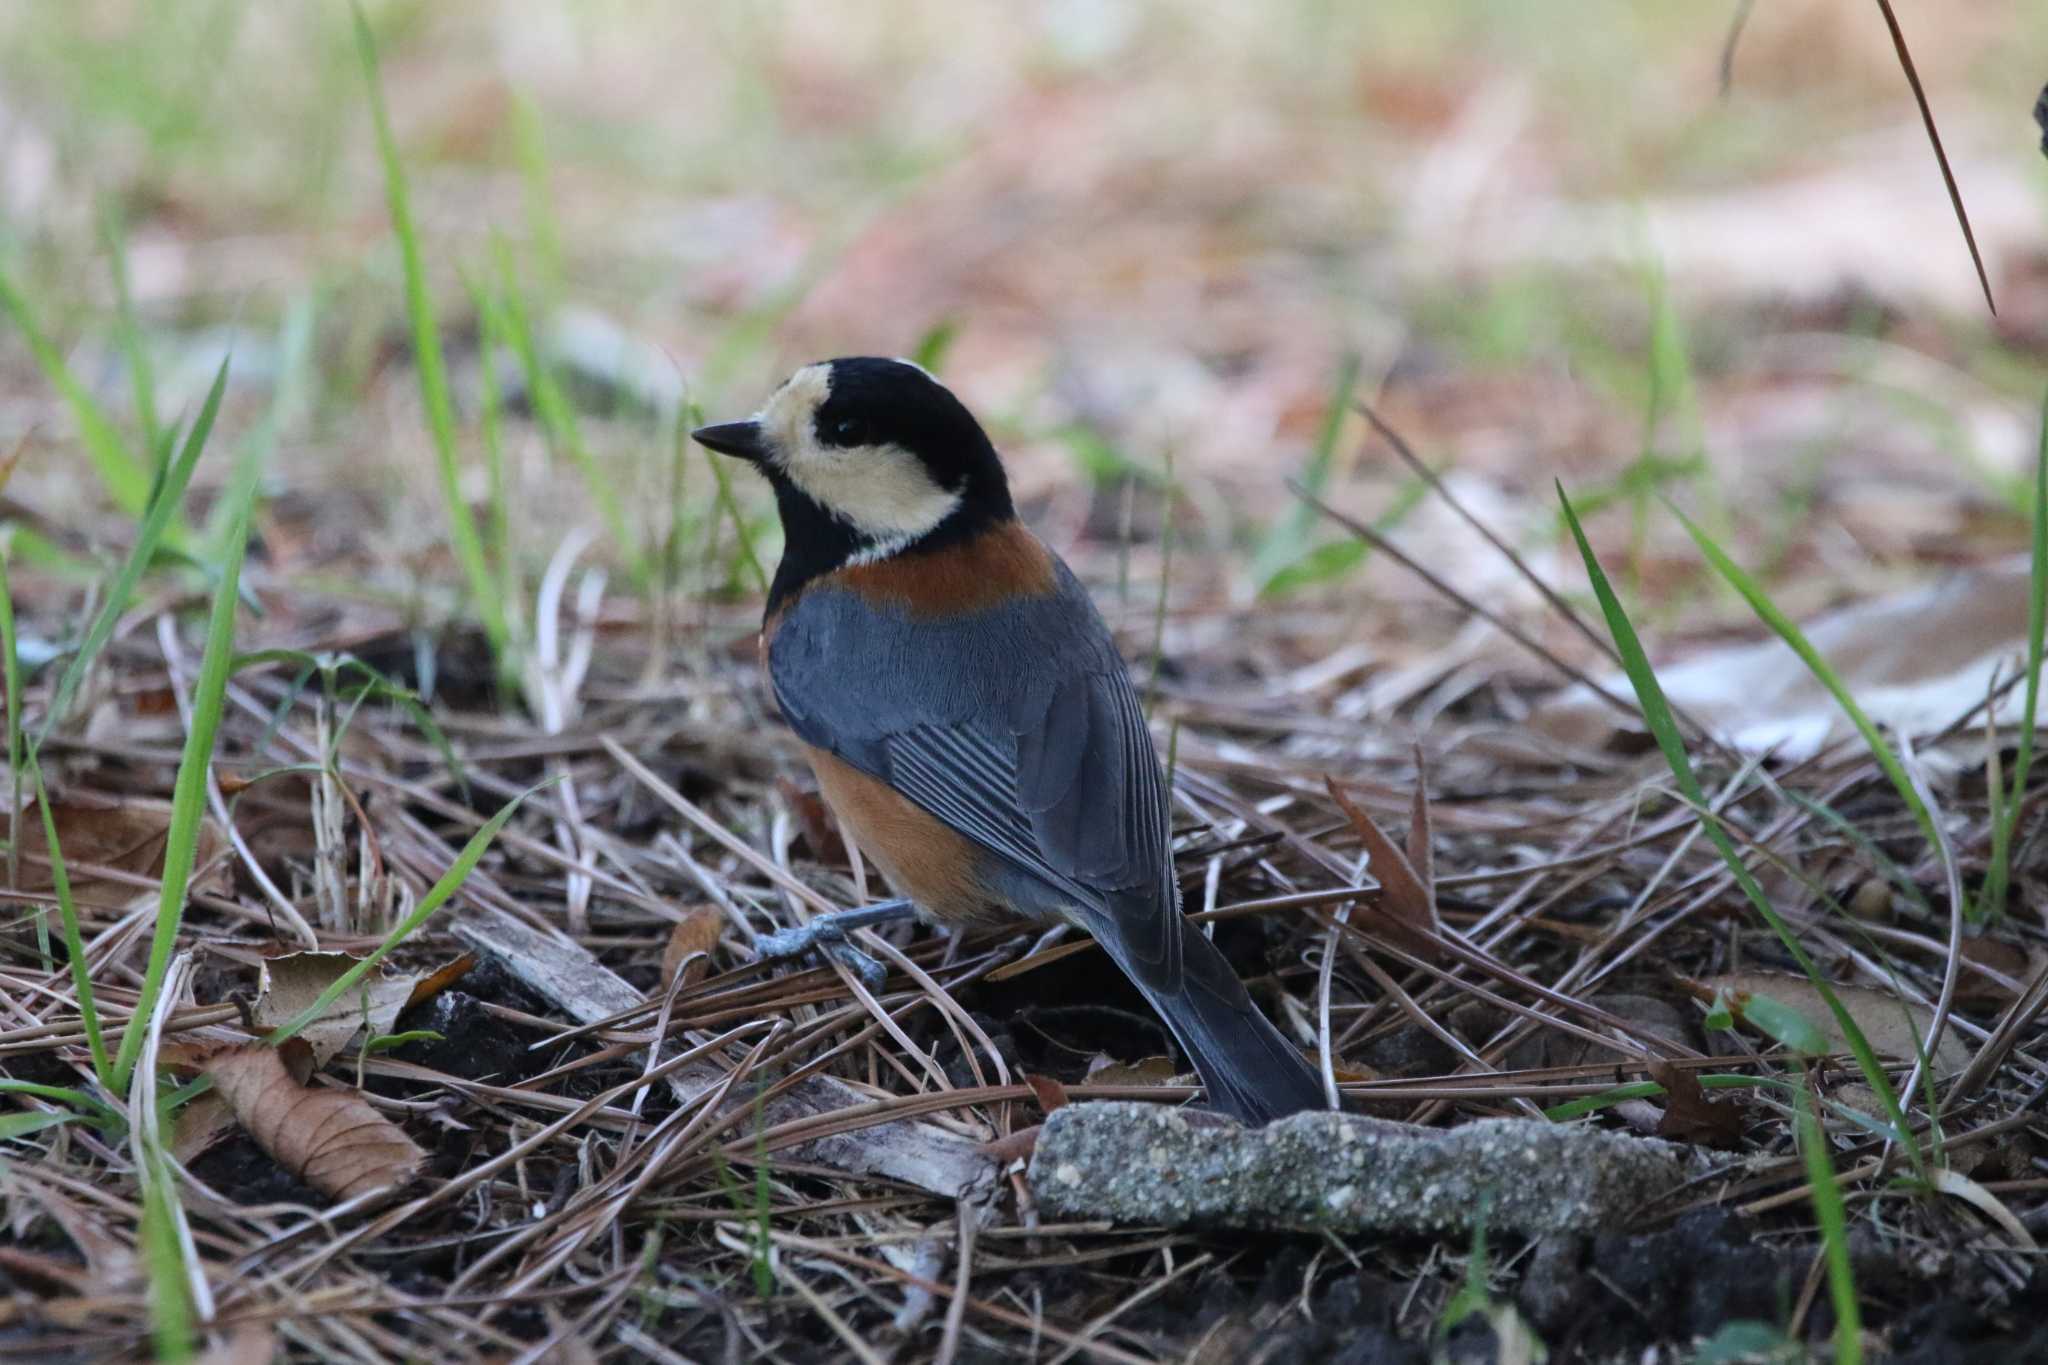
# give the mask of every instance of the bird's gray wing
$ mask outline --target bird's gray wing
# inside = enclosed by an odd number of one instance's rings
[[[785,717],[801,738],[886,783],[1056,900],[1094,925],[1112,924],[1132,967],[1158,985],[1177,985],[1182,954],[1168,840],[1168,798],[1158,757],[1128,673],[1084,589],[1060,565],[1054,592],[947,620],[913,619],[904,611],[828,585],[813,586],[785,614],[769,645],[769,674]]]

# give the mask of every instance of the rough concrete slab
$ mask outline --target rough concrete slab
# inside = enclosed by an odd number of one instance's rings
[[[1452,1130],[1435,1130],[1335,1113],[1303,1113],[1254,1130],[1211,1115],[1138,1102],[1097,1102],[1066,1105],[1047,1118],[1029,1167],[1030,1184],[1042,1215],[1064,1219],[1102,1219],[1150,1225],[1358,1232],[1438,1232],[1487,1228],[1533,1234],[1622,1226],[1643,1203],[1698,1173],[1705,1160],[1691,1148],[1578,1125],[1507,1119],[1474,1121]]]

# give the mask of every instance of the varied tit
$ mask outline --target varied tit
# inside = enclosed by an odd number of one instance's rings
[[[859,848],[906,899],[826,916],[763,941],[763,953],[782,956],[821,947],[879,980],[879,966],[852,951],[844,930],[915,912],[950,926],[1008,918],[1074,924],[1090,932],[1157,1010],[1197,1068],[1213,1104],[1249,1123],[1326,1105],[1320,1078],[1260,1012],[1220,952],[1182,913],[1170,847],[1168,787],[1136,693],[1099,613],[1068,567],[1017,520],[998,454],[966,406],[917,365],[864,356],[799,369],[752,419],[697,429],[698,443],[756,466],[775,490],[786,543],[767,601],[761,652],[780,709],[804,745],[824,797]]]

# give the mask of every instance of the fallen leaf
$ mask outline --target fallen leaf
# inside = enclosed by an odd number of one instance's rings
[[[1099,1054],[1090,1064],[1083,1083],[1090,1085],[1139,1086],[1161,1086],[1176,1084],[1184,1075],[1169,1057],[1163,1056],[1147,1057],[1131,1063],[1120,1062],[1104,1054]]]
[[[666,985],[676,985],[680,974],[681,988],[687,990],[700,982],[709,971],[710,955],[717,945],[725,924],[723,911],[716,904],[704,903],[691,907],[673,928],[663,955],[660,980]]]
[[[1725,1149],[1737,1147],[1742,1139],[1745,1115],[1739,1101],[1717,1102],[1709,1099],[1695,1072],[1658,1058],[1647,1063],[1648,1076],[1665,1090],[1665,1104],[1654,1135],[1672,1140]]]
[[[427,1156],[401,1129],[384,1118],[356,1091],[303,1086],[291,1076],[278,1049],[261,1044],[245,1044],[222,1050],[209,1059],[206,1071],[238,1120],[266,1152],[309,1185],[338,1201],[399,1191],[417,1176]]]
[[[1408,832],[1406,853],[1411,867],[1426,899],[1432,931],[1439,927],[1434,891],[1434,869],[1432,823],[1427,793],[1427,767],[1423,751],[1419,743],[1412,746],[1417,775],[1411,806],[1411,824]]]
[[[834,866],[845,865],[850,858],[835,818],[819,793],[800,788],[787,777],[779,777],[776,782],[776,790],[797,818],[812,856],[819,862]]]
[[[1807,979],[1778,973],[1740,972],[1706,978],[1691,985],[1706,998],[1722,993],[1736,1014],[1757,1025],[1758,1001],[1794,1012],[1819,1034],[1829,1051],[1848,1051],[1846,1040],[1821,995]],[[1851,985],[1833,985],[1832,990],[1879,1055],[1906,1062],[1913,1059],[1931,1021],[1931,1010],[1906,1003],[1888,992]],[[1933,1074],[1939,1079],[1958,1072],[1969,1062],[1969,1049],[1952,1027],[1945,1030],[1931,1061]]]
[[[370,1038],[390,1032],[398,1016],[411,1001],[420,978],[417,974],[391,975],[374,971],[331,1003],[321,1017],[295,1035],[311,1047],[317,1071],[367,1027]],[[347,953],[307,951],[266,959],[261,968],[258,998],[251,1011],[254,1025],[266,1031],[285,1025],[314,1004],[326,989],[362,960]]]
[[[1049,1115],[1070,1102],[1065,1086],[1053,1077],[1032,1073],[1024,1076],[1025,1084],[1031,1088],[1042,1112]]]
[[[1000,1166],[1008,1166],[1011,1162],[1030,1158],[1043,1128],[1043,1124],[1036,1124],[1020,1129],[982,1145],[982,1149]]]
[[[1389,918],[1390,926],[1401,931],[1410,944],[1432,958],[1437,957],[1440,926],[1433,890],[1426,872],[1419,872],[1411,860],[1342,789],[1334,777],[1325,774],[1324,781],[1330,796],[1349,820],[1369,854],[1369,868],[1382,887],[1378,902]],[[1426,841],[1428,819],[1426,798],[1418,787],[1416,820]],[[1430,866],[1426,856],[1422,865]],[[1416,832],[1411,827],[1411,842]]]
[[[404,1007],[409,1009],[424,1003],[468,974],[477,964],[477,957],[472,953],[464,952],[431,973],[417,979]]]
[[[1964,968],[1957,983],[1956,1001],[1966,1005],[2003,1006],[2012,1002],[2037,968],[2042,956],[2040,951],[1988,936],[1963,938],[1961,945],[1961,955]]]
[[[120,906],[158,894],[152,885],[161,879],[170,818],[170,803],[143,798],[115,797],[80,791],[52,800],[50,808],[74,899],[86,904]],[[190,892],[223,888],[228,842],[218,823],[207,817],[201,821]],[[53,890],[47,846],[39,831],[23,839],[19,889],[46,893]]]
[[[180,1164],[189,1164],[233,1130],[236,1120],[224,1099],[216,1091],[209,1091],[194,1098],[177,1109],[169,1150]]]

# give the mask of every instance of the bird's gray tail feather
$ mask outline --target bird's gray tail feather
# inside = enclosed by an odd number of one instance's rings
[[[1182,919],[1181,969],[1178,982],[1146,980],[1151,974],[1129,962],[1114,935],[1103,936],[1104,945],[1160,1014],[1200,1074],[1212,1105],[1248,1124],[1257,1125],[1296,1112],[1328,1108],[1322,1079],[1255,1005],[1233,969],[1195,923]]]

